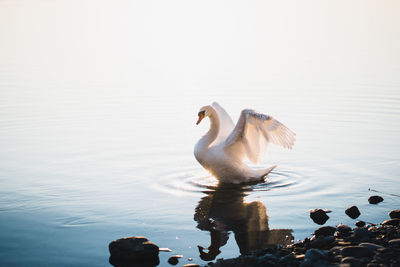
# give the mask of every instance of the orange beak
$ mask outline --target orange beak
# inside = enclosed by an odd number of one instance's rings
[[[197,125],[203,120],[205,116],[201,113],[198,115],[199,117],[197,121],[196,124]]]

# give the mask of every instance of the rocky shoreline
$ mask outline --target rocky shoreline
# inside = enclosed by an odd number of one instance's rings
[[[370,267],[391,267],[400,266],[400,210],[389,211],[390,219],[384,221],[379,225],[369,224],[352,228],[348,225],[340,224],[335,227],[329,226],[324,226],[315,230],[312,238],[307,238],[300,242],[295,243],[285,247],[270,248],[254,252],[231,259],[220,259],[213,263],[207,265],[216,267],[235,266],[274,266],[307,267],[338,266],[361,267],[365,266]]]
[[[388,218],[378,225],[361,221],[357,221],[354,228],[344,224],[340,224],[336,226],[322,226],[315,230],[311,238],[306,238],[302,241],[285,246],[281,245],[244,253],[237,258],[227,259],[219,259],[215,262],[210,262],[202,266],[224,267],[231,266],[255,267],[259,266],[316,267],[331,266],[354,267],[391,267],[400,266],[400,210],[393,210],[388,213]],[[143,237],[129,237],[112,241],[109,246],[111,256],[110,263],[115,266],[156,266],[160,264],[158,255],[160,251],[171,251],[165,248],[160,248]],[[326,214],[329,210],[316,209],[310,211],[310,218],[317,224],[324,224],[330,218]],[[355,219],[361,214],[356,206],[352,206],[344,211],[351,219]],[[167,261],[171,265],[177,265],[182,255],[174,255]],[[376,204],[384,200],[380,197],[374,197],[369,199],[370,204]],[[201,266],[196,264],[186,264],[185,266]]]

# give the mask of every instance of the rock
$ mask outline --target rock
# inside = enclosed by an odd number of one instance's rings
[[[179,258],[181,258],[184,256],[182,255],[175,255],[171,256],[168,260],[168,263],[172,264],[170,265],[174,265],[178,264],[179,260]]]
[[[400,248],[400,239],[393,239],[388,242],[388,243],[390,247],[393,247]]]
[[[346,234],[352,231],[352,228],[350,226],[343,224],[338,224],[336,228],[338,232],[345,234]]]
[[[347,246],[349,247],[344,247],[341,252],[342,256],[345,257],[355,257],[359,258],[372,256],[374,254],[372,250],[371,249],[367,247],[357,246]]]
[[[316,223],[321,225],[325,223],[329,218],[329,217],[324,210],[320,209],[315,209],[310,211],[310,218]]]
[[[182,266],[184,267],[201,267],[197,264],[186,264],[184,265]]]
[[[389,214],[390,218],[395,219],[395,218],[400,219],[400,210],[393,210],[389,212]]]
[[[382,225],[387,225],[398,226],[400,223],[400,219],[396,219],[398,218],[394,219],[390,219],[383,222],[382,221]]]
[[[144,262],[149,263],[149,266],[154,266],[158,265],[159,261],[158,257],[159,251],[159,247],[144,237],[126,237],[128,238],[123,238],[113,241],[109,244],[110,258],[110,263],[114,265],[118,265],[122,263]]]
[[[381,196],[373,195],[375,196],[371,196],[368,198],[368,202],[371,204],[377,204],[383,201],[384,200]]]
[[[367,228],[363,227],[358,227],[360,228],[356,228],[353,233],[354,235],[354,237],[358,238],[362,239],[360,238],[365,238],[369,236],[369,232]]]
[[[336,228],[331,226],[324,226],[322,227],[321,227],[316,230],[315,229],[314,235],[318,237],[322,235],[324,236],[328,236],[332,235],[336,232]]]
[[[350,218],[355,219],[361,215],[359,214],[361,214],[359,210],[356,206],[353,206],[349,207],[349,208],[345,210],[345,212]]]
[[[354,257],[344,257],[341,262],[343,264],[350,264],[351,267],[353,267],[362,266],[362,262],[358,259]]]
[[[356,221],[355,225],[358,227],[363,227],[367,224],[363,221]]]
[[[372,243],[366,242],[362,243],[360,243],[359,246],[370,248],[372,250],[376,250],[382,248],[383,248],[383,246]]]
[[[305,260],[310,260],[308,261],[314,262],[320,259],[324,259],[327,258],[327,253],[325,251],[318,249],[312,248],[307,251],[305,255]]]

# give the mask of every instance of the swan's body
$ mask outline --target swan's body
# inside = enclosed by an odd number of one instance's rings
[[[205,117],[209,117],[210,121],[210,129],[197,143],[194,150],[194,154],[199,163],[206,169],[212,173],[221,183],[243,183],[261,181],[275,166],[265,169],[259,170],[255,170],[246,165],[243,161],[247,157],[252,163],[258,163],[264,155],[266,151],[267,145],[270,142],[290,149],[293,145],[295,140],[293,132],[281,123],[270,116],[248,109],[243,110],[236,125],[234,125],[232,120],[226,112],[218,103],[214,102],[211,106],[205,106],[200,109],[198,124]]]

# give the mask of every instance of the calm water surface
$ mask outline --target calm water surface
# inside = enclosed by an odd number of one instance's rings
[[[309,218],[309,209],[320,208],[333,210],[326,225],[355,224],[343,212],[349,205],[357,205],[361,212],[360,220],[377,223],[387,218],[387,211],[400,206],[400,141],[400,75],[398,39],[389,40],[396,28],[379,29],[392,24],[384,22],[368,32],[383,41],[365,46],[367,52],[375,53],[368,68],[356,57],[340,58],[320,66],[321,57],[327,59],[332,55],[323,45],[305,50],[301,38],[297,52],[280,45],[284,55],[276,59],[274,49],[258,55],[278,68],[273,70],[261,64],[242,43],[227,51],[217,43],[214,48],[198,40],[192,31],[185,39],[171,29],[172,39],[161,34],[162,23],[152,21],[163,14],[157,7],[138,5],[132,6],[127,2],[95,4],[89,0],[78,6],[64,2],[38,1],[39,6],[23,1],[2,1],[0,8],[4,40],[0,54],[0,227],[0,264],[12,266],[108,266],[108,243],[120,237],[143,235],[160,246],[171,248],[173,253],[160,253],[160,266],[166,266],[168,257],[174,254],[185,255],[180,263],[189,263],[188,258],[193,258],[193,262],[205,264],[209,259],[234,257],[251,249],[308,237],[316,226]],[[253,108],[272,115],[296,132],[297,140],[293,150],[289,151],[271,145],[266,158],[258,167],[278,166],[269,176],[266,183],[234,189],[216,188],[216,182],[195,160],[192,152],[195,142],[208,130],[208,123],[196,124],[198,108],[217,100],[236,121],[242,108]],[[234,48],[250,57],[246,65],[232,65],[229,56],[237,55]],[[265,25],[250,33],[244,30],[232,33],[232,38],[257,38]],[[211,31],[215,26],[225,28],[212,12],[213,24],[203,26],[212,34],[206,38],[224,38]],[[180,13],[202,38],[207,35],[191,16]],[[368,205],[367,198],[373,194],[383,195],[385,201],[376,206]],[[283,35],[274,30],[271,37],[285,41],[292,32]],[[186,41],[181,51],[167,40]],[[359,50],[349,43],[350,54],[358,55]],[[234,14],[242,9],[236,5],[228,19],[235,19]],[[213,248],[200,254],[198,246],[208,248],[213,243]],[[106,23],[103,18],[106,14],[115,19]],[[139,15],[146,9],[158,14]],[[330,38],[340,44],[334,30]],[[284,60],[297,63],[284,68]],[[398,18],[388,11],[387,18]],[[370,37],[360,34],[361,42]],[[182,25],[172,19],[171,26]],[[228,54],[215,58],[222,50]],[[293,53],[289,60],[286,53]]]

